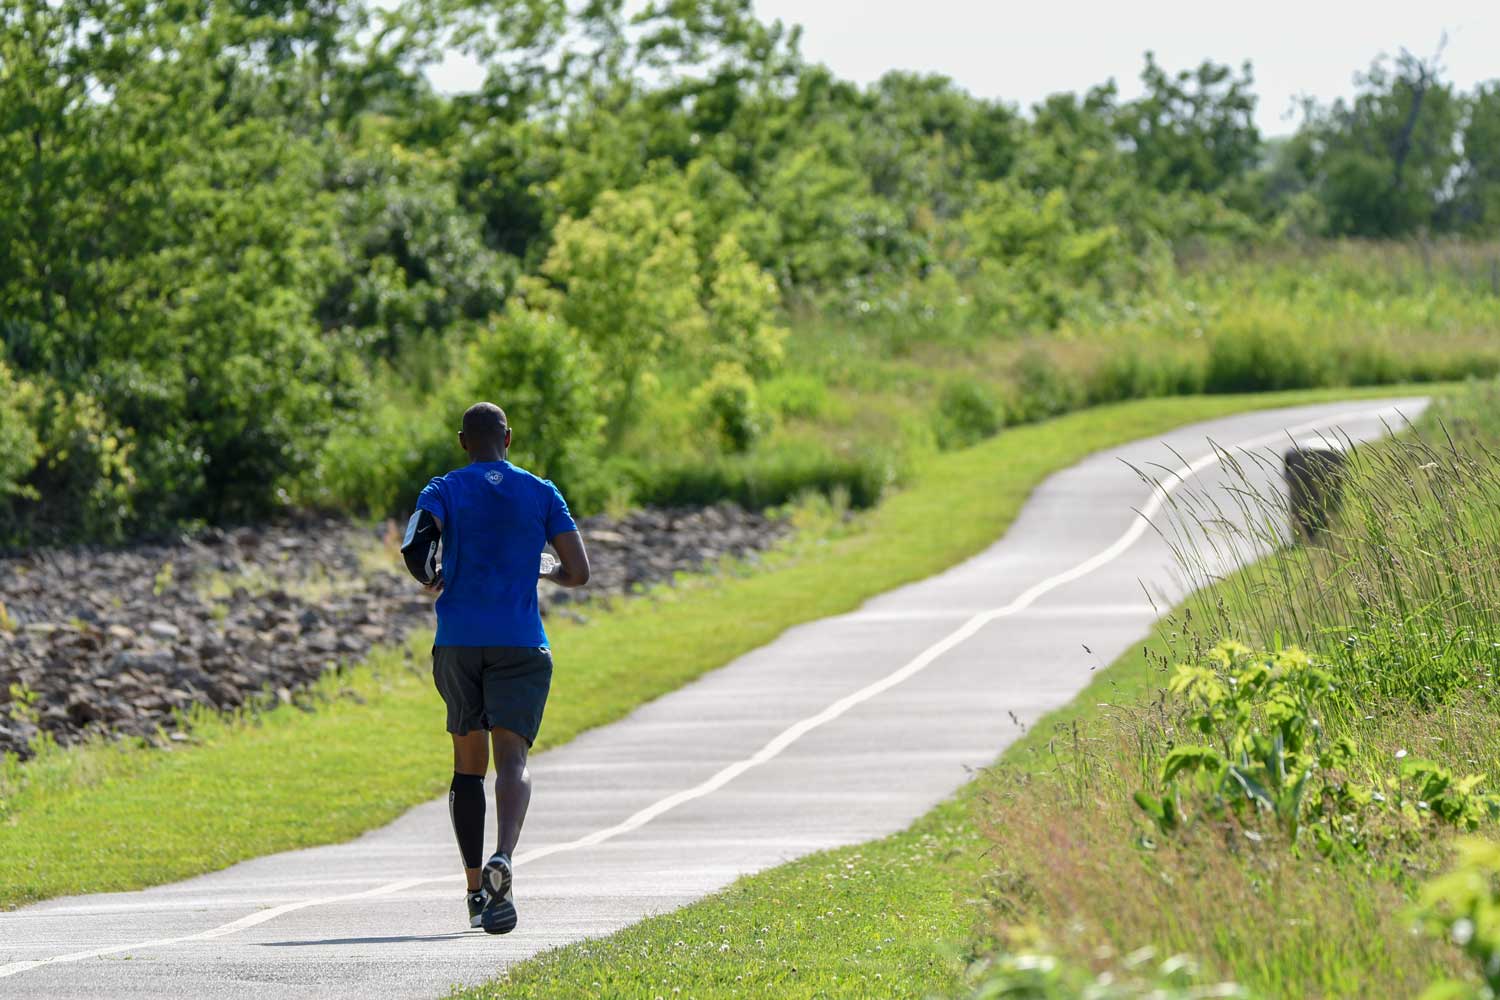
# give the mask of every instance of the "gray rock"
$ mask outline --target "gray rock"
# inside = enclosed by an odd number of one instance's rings
[[[369,529],[335,519],[308,519],[260,528],[210,529],[194,537],[121,549],[51,549],[0,559],[0,599],[18,630],[0,634],[0,750],[26,755],[40,730],[69,745],[95,732],[156,738],[159,727],[181,740],[172,713],[196,702],[224,709],[246,704],[271,690],[273,701],[313,706],[298,694],[328,669],[339,670],[361,659],[377,644],[399,642],[413,629],[433,624],[432,596],[417,589],[398,564],[371,572],[359,554],[369,546]],[[573,607],[604,597],[630,593],[725,559],[752,557],[787,535],[787,524],[728,505],[697,510],[639,510],[616,519],[593,517],[581,520],[595,574],[588,588],[570,592],[542,582],[538,594],[543,611],[585,620]],[[10,690],[12,684],[37,696],[29,711],[16,711]],[[302,594],[320,594],[329,574],[342,581],[338,592],[315,602]],[[156,593],[157,576],[170,562],[173,584]],[[227,581],[229,596],[210,596],[206,581]]]

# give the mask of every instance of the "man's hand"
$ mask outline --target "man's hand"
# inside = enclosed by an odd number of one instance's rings
[[[431,593],[440,594],[444,588],[444,581],[442,573],[442,567],[438,565],[436,574],[432,582],[428,584],[423,585],[423,589]]]

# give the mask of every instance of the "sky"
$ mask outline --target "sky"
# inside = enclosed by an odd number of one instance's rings
[[[1169,71],[1194,67],[1206,58],[1236,66],[1248,59],[1254,68],[1258,126],[1266,136],[1291,133],[1296,122],[1287,115],[1297,97],[1309,94],[1325,102],[1354,92],[1354,75],[1382,52],[1394,55],[1404,47],[1421,56],[1432,56],[1446,32],[1442,61],[1452,82],[1465,91],[1480,82],[1500,78],[1500,0],[1368,0],[1362,3],[1322,0],[1260,0],[1228,4],[1186,0],[991,2],[947,0],[753,0],[759,17],[803,25],[802,51],[809,60],[826,64],[842,77],[868,84],[892,68],[944,74],[977,96],[1001,99],[1026,108],[1053,92],[1082,90],[1113,77],[1127,100],[1139,93],[1138,76],[1148,48]],[[432,71],[433,84],[448,92],[474,88],[482,77],[480,68],[456,56]]]

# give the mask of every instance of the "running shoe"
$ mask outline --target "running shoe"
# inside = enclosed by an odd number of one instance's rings
[[[482,888],[474,892],[465,894],[469,916],[469,924],[471,928],[481,927],[481,918],[482,912],[488,900],[488,892]]]
[[[480,914],[480,925],[489,934],[506,934],[515,929],[518,919],[512,892],[512,868],[510,858],[496,852],[485,865],[482,874],[488,899]]]

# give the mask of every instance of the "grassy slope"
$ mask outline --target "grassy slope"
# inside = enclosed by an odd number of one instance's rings
[[[273,851],[343,840],[388,821],[408,807],[441,793],[448,770],[448,749],[417,636],[409,659],[390,651],[346,677],[328,679],[318,711],[279,710],[237,722],[209,722],[199,727],[197,745],[162,753],[99,748],[50,755],[25,768],[0,822],[0,904],[14,904],[72,892],[121,890],[178,879]],[[1162,399],[1096,409],[1008,432],[971,449],[932,457],[914,484],[868,515],[856,530],[802,549],[773,572],[715,581],[627,604],[585,626],[553,625],[553,640],[559,666],[541,745],[559,744],[770,640],[794,623],[848,610],[874,594],[939,571],[984,547],[1005,530],[1029,492],[1043,477],[1098,449],[1231,412],[1331,399],[1399,395],[1399,386],[1373,389]]]

